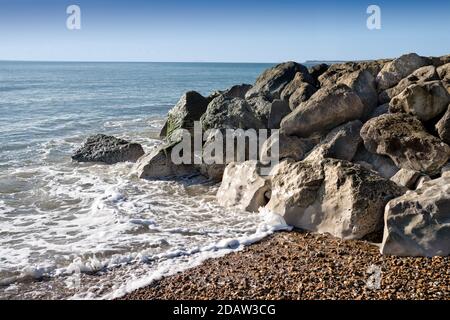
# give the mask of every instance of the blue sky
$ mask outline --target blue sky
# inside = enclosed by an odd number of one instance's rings
[[[243,0],[168,0],[162,1],[146,0],[111,1],[81,0],[0,0],[0,60],[119,61],[168,61],[255,62],[266,62],[318,60],[345,60],[393,57],[408,52],[416,52],[423,55],[441,55],[450,53],[450,0],[406,1],[343,1]],[[71,31],[66,28],[66,7],[75,3],[81,7],[81,30]],[[381,7],[382,30],[368,30],[366,26],[367,15],[366,10],[372,3]]]

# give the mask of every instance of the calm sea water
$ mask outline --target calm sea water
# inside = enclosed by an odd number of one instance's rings
[[[217,89],[224,89],[238,83],[253,83],[257,76],[270,65],[260,64],[161,63],[56,63],[0,62],[0,298],[110,298],[144,285],[162,276],[197,264],[206,258],[221,255],[259,238],[271,231],[271,215],[258,215],[221,208],[215,202],[216,187],[203,181],[142,181],[130,177],[131,163],[125,163],[109,166],[97,164],[79,164],[71,162],[70,155],[86,137],[96,133],[105,133],[141,143],[147,150],[159,142],[157,136],[168,110],[175,104],[182,93],[188,90],[195,90],[205,95]]]

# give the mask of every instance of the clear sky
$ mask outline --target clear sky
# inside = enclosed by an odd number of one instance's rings
[[[275,0],[146,0],[109,1],[105,0],[0,0],[0,60],[126,61],[168,61],[255,62],[266,62],[318,60],[347,60],[392,57],[409,52],[416,52],[423,55],[437,55],[450,54],[450,0],[373,1]],[[70,31],[66,27],[66,8],[73,3],[81,7],[81,30]],[[382,30],[370,30],[365,26],[368,15],[366,9],[371,3],[381,7]]]

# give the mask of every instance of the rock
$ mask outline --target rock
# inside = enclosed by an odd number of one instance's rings
[[[385,211],[385,223],[384,236],[381,248],[381,253],[385,255],[408,256],[423,256],[427,257],[438,256],[446,256],[450,255],[450,226],[449,222],[450,202],[450,176],[444,176],[440,178],[426,182],[423,186],[415,191],[411,191],[402,196],[392,200],[387,205]]]
[[[323,64],[318,64],[313,66],[308,69],[308,71],[312,78],[314,82],[310,84],[313,84],[316,88],[320,87],[319,77],[327,71],[329,67],[329,65],[322,63]]]
[[[447,109],[447,110],[443,116],[436,125],[436,129],[441,140],[448,144],[450,144],[450,103]]]
[[[134,162],[144,155],[144,151],[141,145],[136,143],[131,143],[125,140],[101,134],[96,134],[98,135],[91,136],[84,142],[83,146],[74,152],[72,159],[79,162],[100,162],[108,164],[114,164],[120,162]]]
[[[300,87],[306,84],[308,84],[308,81],[312,81],[308,73],[307,77],[304,73],[300,72],[297,72],[293,80],[286,85],[286,86],[283,90],[280,95],[280,99],[285,101],[288,102],[291,95]]]
[[[203,130],[214,129],[235,129],[240,128],[245,130],[248,129],[257,129],[266,128],[266,125],[258,118],[253,109],[246,100],[239,98],[233,98],[221,95],[211,101],[201,119]]]
[[[297,88],[289,98],[289,106],[291,110],[293,110],[297,108],[301,103],[306,101],[310,99],[317,91],[316,87],[308,83],[303,83],[302,85]]]
[[[270,100],[279,99],[282,91],[294,78],[298,72],[302,73],[306,79],[310,78],[307,68],[300,64],[293,62],[286,62],[277,65],[263,72],[257,79],[253,87],[246,94],[246,100],[258,96],[264,96]]]
[[[267,128],[270,129],[279,129],[280,127],[281,120],[291,112],[291,110],[288,103],[282,100],[275,99],[271,104],[270,111],[268,118]]]
[[[414,185],[415,186],[417,181],[421,174],[417,171],[406,169],[400,169],[390,180],[401,186],[405,187],[409,189],[414,189]]]
[[[419,171],[428,174],[435,174],[446,163],[449,157],[450,147],[437,138],[427,133],[419,120],[411,115],[400,114],[386,114],[372,119],[365,123],[361,131],[361,136],[364,140],[364,144],[367,150],[373,153],[389,156],[393,161],[397,167]]]
[[[308,137],[314,133],[326,131],[332,129],[341,124],[350,121],[358,119],[363,115],[364,107],[359,97],[348,86],[340,84],[332,87],[321,89],[312,96],[309,101],[303,103],[291,113],[282,120],[281,125],[281,132],[287,135],[295,135],[301,137]]]
[[[233,86],[229,89],[223,92],[223,95],[234,98],[238,98],[245,99],[245,96],[248,91],[252,88],[252,85],[248,84],[242,84],[238,85],[235,85]]]
[[[450,80],[450,63],[448,63],[444,65],[437,68],[437,71],[438,75],[441,80]]]
[[[422,187],[424,184],[425,183],[432,180],[429,176],[425,175],[422,175],[417,179],[414,189],[418,189]]]
[[[261,162],[266,163],[270,162],[269,151],[273,149],[274,144],[278,143],[279,153],[279,160],[286,159],[292,159],[296,161],[303,160],[305,154],[311,150],[315,144],[317,144],[320,139],[320,137],[310,139],[306,139],[300,138],[293,136],[288,136],[281,134],[271,135],[264,143],[261,149],[260,156]]]
[[[378,74],[376,80],[378,85],[378,89],[380,92],[384,90],[392,87],[398,84],[402,79],[406,77],[419,68],[428,65],[432,63],[428,58],[421,57],[414,53],[410,53],[402,56],[384,65],[384,66]]]
[[[445,55],[447,56],[435,57],[430,57],[432,63],[436,68],[446,64],[449,63],[450,63],[450,55]]]
[[[411,85],[391,100],[390,107],[390,112],[394,113],[397,112],[405,112],[415,116],[424,122],[432,119],[444,112],[450,102],[450,95],[440,81],[432,81],[430,82],[425,82]]]
[[[379,175],[386,179],[389,179],[399,171],[398,167],[396,166],[390,158],[376,154],[371,153],[365,149],[364,145],[361,145],[353,158],[353,162],[360,164],[367,169],[375,171]]]
[[[164,144],[156,147],[150,152],[138,160],[133,169],[133,174],[134,174],[143,179],[158,179],[177,176],[185,176],[194,174],[198,174],[198,170],[194,165],[184,164],[174,164],[171,159],[171,154],[174,143],[172,144]]]
[[[375,79],[373,75],[369,71],[365,70],[360,70],[344,75],[340,78],[339,78],[338,82],[346,85],[352,89],[360,98],[364,106],[363,118],[367,118],[373,110],[377,107],[378,103],[378,96]]]
[[[267,125],[268,124],[268,120],[271,112],[272,106],[272,102],[270,101],[266,98],[262,96],[258,96],[247,100],[248,104],[252,107],[253,112],[259,120],[263,123]],[[275,100],[278,101],[280,100]]]
[[[382,105],[381,105],[375,108],[369,116],[367,120],[374,118],[387,113],[389,112],[389,104],[387,103]]]
[[[208,99],[204,97],[200,94],[194,91],[189,91],[184,94],[173,108],[169,111],[168,118],[161,133],[162,137],[169,137],[175,130],[180,129],[186,129],[192,131],[194,127],[194,121],[199,121],[201,117],[205,112],[207,108],[208,104]]]
[[[235,207],[252,212],[257,212],[260,207],[264,207],[268,200],[265,196],[265,194],[269,189],[269,181],[266,177],[262,177],[259,173],[259,166],[258,162],[253,160],[240,163],[232,162],[226,168],[223,177],[222,183],[217,194],[217,199],[220,205],[227,207]]]
[[[387,89],[381,92],[379,96],[379,103],[383,103],[382,104],[390,102],[391,99],[398,95],[408,87],[413,84],[422,83],[430,81],[439,80],[439,77],[434,66],[426,66],[420,68],[415,71],[410,75],[399,82],[395,87]]]
[[[360,136],[360,131],[362,124],[360,120],[355,120],[335,128],[316,146],[306,158],[305,160],[319,160],[325,158],[332,158],[350,161],[352,160],[362,140]]]
[[[282,216],[288,225],[320,233],[329,233],[334,236],[345,239],[360,239],[369,234],[382,229],[383,210],[386,203],[391,199],[402,194],[404,190],[391,181],[385,179],[358,165],[345,161],[333,159],[326,159],[320,162],[306,161],[296,162],[284,161],[274,168],[271,183],[272,192],[270,200],[266,208]]]

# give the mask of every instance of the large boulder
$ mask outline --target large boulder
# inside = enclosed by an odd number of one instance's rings
[[[120,162],[134,162],[144,155],[144,151],[141,145],[136,143],[131,143],[125,140],[114,137],[100,134],[89,137],[79,149],[75,151],[72,157],[73,160],[79,162],[100,162],[108,164],[114,164]]]
[[[240,209],[252,212],[257,212],[260,207],[264,207],[268,201],[265,194],[270,190],[269,185],[269,180],[265,177],[261,176],[259,171],[260,167],[257,161],[253,160],[240,163],[234,162],[229,164],[226,168],[223,177],[221,185],[217,193],[217,200],[220,205],[228,207],[236,207]]]
[[[270,110],[268,117],[268,121],[267,126],[268,129],[278,129],[280,128],[280,124],[283,118],[288,115],[291,111],[289,104],[285,101],[276,99],[271,103]]]
[[[177,177],[198,174],[198,169],[192,164],[177,164],[173,163],[171,155],[175,143],[170,144],[163,144],[156,147],[148,153],[139,159],[132,170],[133,174],[142,179],[158,179],[170,177]]]
[[[404,190],[391,181],[385,179],[358,165],[345,161],[333,159],[326,159],[318,162],[310,161],[293,162],[289,161],[284,161],[274,168],[271,180],[271,198],[266,208],[282,216],[289,225],[319,233],[329,233],[334,236],[345,239],[361,239],[367,235],[382,229],[383,213],[384,207],[389,200],[402,194]]]
[[[364,109],[362,102],[356,93],[347,86],[341,84],[334,86],[321,89],[317,92],[306,102],[304,102],[291,113],[283,119],[280,126],[283,134],[290,135],[295,135],[301,137],[307,137],[317,132],[322,132],[330,130],[343,123],[358,119],[362,116]]]
[[[414,170],[404,169],[400,169],[390,180],[401,186],[405,187],[409,189],[414,189],[415,186],[417,181],[421,175],[420,172]]]
[[[367,169],[375,172],[379,175],[386,179],[389,179],[397,173],[399,169],[393,162],[389,157],[376,154],[367,151],[363,144],[362,146],[361,144],[352,160],[354,162],[361,165]]]
[[[449,157],[450,147],[437,138],[427,133],[421,122],[416,117],[401,113],[396,114],[386,114],[372,119],[365,123],[361,131],[361,136],[364,140],[364,144],[367,150],[373,153],[389,156],[397,167],[419,171],[428,174],[435,174],[446,163]]]
[[[394,113],[397,112],[405,112],[415,116],[424,122],[432,119],[444,112],[450,102],[450,95],[440,81],[432,81],[421,83],[413,84],[408,87],[398,95],[391,100],[390,107],[390,112]]]
[[[257,129],[266,128],[266,124],[258,117],[253,108],[246,100],[240,98],[236,98],[220,95],[220,96],[212,100],[207,107],[206,111],[201,118],[203,130],[214,129],[235,129],[240,128],[245,130],[248,129]]]
[[[362,127],[362,123],[358,120],[354,120],[343,125],[337,127],[330,131],[322,141],[317,145],[314,148],[311,152],[304,160],[319,160],[325,158],[332,158],[350,161],[352,160],[362,140],[360,136],[360,131]]]
[[[440,138],[445,142],[445,143],[450,144],[450,103],[447,109],[447,110],[443,116],[438,122],[436,125],[436,129]]]
[[[379,94],[379,103],[383,104],[389,102],[394,97],[398,95],[408,87],[413,84],[421,83],[429,81],[439,80],[439,77],[435,67],[431,65],[429,66],[425,66],[420,68],[415,71],[410,75],[403,79],[394,87],[387,89],[383,91]]]
[[[363,118],[367,118],[373,110],[377,107],[378,103],[378,95],[376,87],[375,77],[367,70],[359,70],[348,74],[346,74],[339,78],[338,82],[346,85],[352,89],[360,98],[364,106]]]
[[[194,127],[194,122],[199,121],[201,117],[205,112],[207,108],[209,100],[200,94],[194,91],[189,91],[182,95],[180,99],[177,103],[169,112],[167,120],[161,132],[160,136],[169,138],[177,129],[185,129],[192,131]]]
[[[301,103],[306,101],[310,99],[317,91],[316,87],[308,83],[304,82],[289,96],[289,106],[291,110],[293,110],[297,108]]]
[[[419,56],[414,53],[410,53],[402,56],[384,65],[384,66],[378,74],[376,80],[378,85],[378,89],[380,92],[384,90],[392,87],[398,84],[402,79],[406,77],[419,68],[431,64],[430,60],[424,57]]]
[[[300,87],[306,84],[311,84],[313,83],[309,83],[313,81],[311,77],[302,72],[297,72],[293,80],[287,84],[285,88],[283,90],[280,95],[280,99],[288,102],[291,95]]]
[[[254,85],[246,94],[246,98],[249,99],[261,95],[266,97],[270,100],[279,99],[282,91],[294,78],[298,72],[302,73],[306,78],[311,78],[306,67],[300,64],[293,62],[286,62],[277,65],[263,72],[257,79]]]
[[[383,241],[381,247],[381,253],[386,255],[407,256],[424,256],[428,257],[437,256],[446,256],[450,255],[450,225],[449,221],[450,209],[450,176],[445,175],[440,178],[426,182],[418,190],[408,192],[402,196],[392,200],[387,205],[385,211],[385,225]]]
[[[309,139],[300,138],[293,136],[288,136],[281,134],[273,134],[265,141],[261,149],[260,154],[260,158],[263,163],[269,162],[274,156],[271,152],[276,144],[278,144],[278,160],[287,159],[291,159],[297,161],[303,160],[306,153],[310,151],[320,140],[320,137],[308,138]]]

